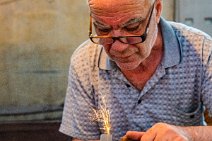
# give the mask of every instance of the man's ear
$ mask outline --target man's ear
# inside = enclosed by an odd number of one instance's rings
[[[155,6],[156,12],[156,22],[159,23],[162,12],[163,5],[162,0],[156,0]]]

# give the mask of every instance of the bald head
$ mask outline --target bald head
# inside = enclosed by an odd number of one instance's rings
[[[91,13],[96,15],[103,14],[105,14],[104,13],[109,15],[110,14],[118,13],[122,12],[123,13],[128,12],[133,9],[145,11],[145,8],[149,8],[149,7],[153,2],[155,0],[88,0],[89,5]]]

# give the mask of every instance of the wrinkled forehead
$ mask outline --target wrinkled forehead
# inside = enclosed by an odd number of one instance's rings
[[[141,12],[146,13],[146,12],[151,4],[153,0],[88,0],[89,5],[90,9],[92,15],[103,16],[108,16],[108,17],[117,15],[118,14],[127,14]]]

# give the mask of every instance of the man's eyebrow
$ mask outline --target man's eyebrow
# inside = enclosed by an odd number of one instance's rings
[[[129,20],[125,23],[121,24],[121,27],[125,27],[131,24],[133,24],[139,22],[146,20],[145,19],[141,17],[137,18],[133,18]]]
[[[101,27],[110,28],[112,26],[106,25],[98,21],[94,21],[93,23],[95,23],[93,24]]]

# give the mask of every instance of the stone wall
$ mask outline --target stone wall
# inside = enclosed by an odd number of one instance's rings
[[[73,51],[81,42],[87,38],[88,32],[88,9],[85,2],[80,0],[0,0],[0,19],[1,23],[0,30],[0,107],[0,120],[10,120],[53,119],[61,117],[61,113],[65,94],[67,85],[68,70],[70,57]]]

